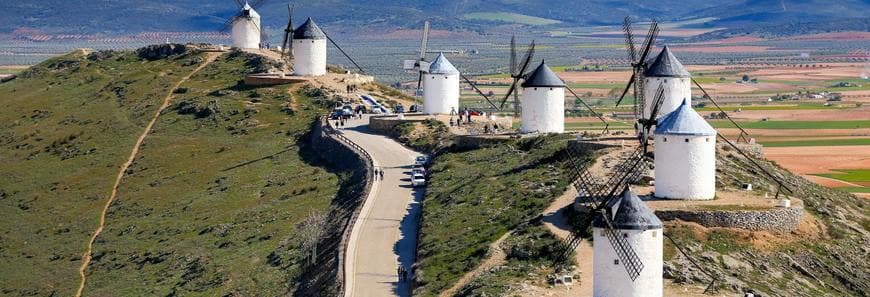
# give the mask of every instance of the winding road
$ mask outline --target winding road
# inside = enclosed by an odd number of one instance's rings
[[[346,296],[366,297],[371,296],[410,296],[412,274],[416,253],[417,230],[423,195],[423,188],[413,188],[410,184],[410,170],[415,158],[420,154],[409,149],[390,138],[371,132],[368,128],[368,115],[362,119],[350,120],[340,131],[349,139],[360,146],[372,156],[374,165],[379,169],[384,170],[384,180],[376,179],[351,232],[346,254],[345,268]],[[399,264],[408,271],[408,280],[401,283],[396,275]]]

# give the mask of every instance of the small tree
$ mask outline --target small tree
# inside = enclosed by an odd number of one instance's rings
[[[313,264],[317,257],[317,246],[326,234],[327,230],[328,218],[326,213],[324,213],[312,210],[309,214],[298,226],[298,233],[301,240],[301,246],[304,251],[309,251],[308,263],[309,265]]]

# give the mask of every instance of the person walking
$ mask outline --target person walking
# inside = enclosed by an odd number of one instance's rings
[[[403,280],[403,275],[404,267],[400,265],[397,268],[397,278],[399,282],[402,282]]]
[[[384,172],[382,168],[379,172],[380,181],[381,180],[383,180],[384,176]]]
[[[408,272],[403,265],[402,270],[402,280],[403,282],[407,282],[408,278]]]

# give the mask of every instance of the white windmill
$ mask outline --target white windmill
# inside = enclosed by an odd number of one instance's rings
[[[652,98],[655,96],[654,91],[662,87],[664,91],[664,100],[660,108],[660,116],[666,115],[677,109],[683,101],[687,101],[688,105],[691,106],[691,75],[682,64],[671,52],[668,46],[664,46],[658,56],[652,61],[644,72],[643,78],[644,82],[643,86],[644,98]],[[649,119],[652,107],[652,101],[644,101],[643,118]]]
[[[659,119],[654,133],[655,147],[655,197],[660,198],[694,200],[709,200],[714,199],[716,190],[715,186],[716,174],[716,149],[717,131],[708,123],[689,105],[688,100],[684,100],[675,111]]]
[[[608,211],[592,221],[593,238],[593,297],[663,297],[663,224],[635,193],[626,187],[618,198],[610,200],[606,206]],[[621,253],[633,253],[631,257]],[[617,237],[621,240],[612,240]]]
[[[226,22],[220,31],[225,32],[229,29],[231,31],[232,47],[247,49],[256,49],[260,48],[262,34],[260,16],[254,9],[265,2],[261,0],[251,5],[246,1],[235,0],[239,7],[239,12]]]
[[[305,22],[293,31],[291,43],[292,54],[294,61],[293,65],[296,76],[321,76],[326,74],[327,48],[327,36],[310,17]]]
[[[459,106],[460,88],[459,83],[460,73],[441,52],[429,65],[428,68],[422,76],[423,98],[423,112],[427,114],[448,114],[452,111],[459,112]]]
[[[526,76],[522,84],[522,98],[519,105],[522,106],[520,114],[521,120],[521,132],[526,133],[532,132],[547,133],[564,133],[565,93],[565,83],[542,61],[538,67]]]

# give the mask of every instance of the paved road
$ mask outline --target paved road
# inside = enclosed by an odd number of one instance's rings
[[[385,171],[383,180],[376,180],[369,197],[365,203],[352,233],[348,248],[346,275],[349,296],[363,297],[370,296],[410,296],[411,266],[415,260],[417,228],[423,192],[422,188],[411,188],[409,176],[410,168],[418,154],[387,137],[371,133],[367,128],[368,118],[360,120],[351,120],[342,130],[345,136],[364,148],[372,157],[376,166]],[[399,282],[397,276],[398,265],[404,266],[409,273],[407,282]]]

